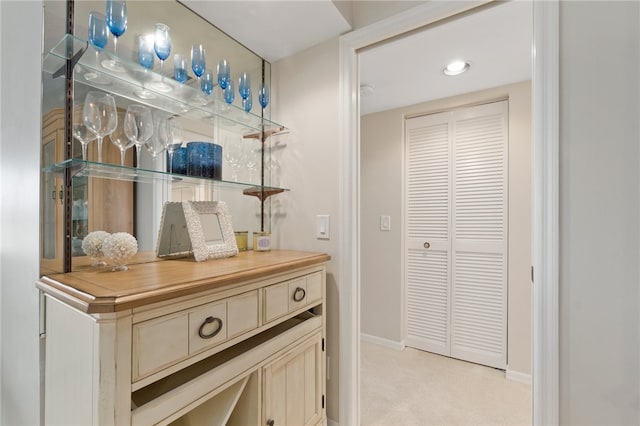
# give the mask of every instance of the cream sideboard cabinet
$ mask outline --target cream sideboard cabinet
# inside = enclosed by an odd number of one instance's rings
[[[203,262],[181,259],[132,264],[127,272],[111,272],[109,268],[85,269],[70,273],[45,276],[36,284],[45,296],[46,335],[45,374],[45,424],[84,425],[309,425],[326,424],[325,402],[325,308],[326,254],[276,250],[269,252],[243,252],[232,258]]]

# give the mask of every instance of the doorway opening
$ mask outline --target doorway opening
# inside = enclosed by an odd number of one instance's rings
[[[534,423],[558,423],[558,399],[557,238],[553,231],[558,217],[557,193],[558,181],[557,165],[558,151],[558,59],[558,2],[533,2],[534,20],[533,109],[533,175],[534,179],[533,228],[533,262],[536,272],[536,285],[533,289],[533,419]],[[360,292],[360,235],[362,231],[359,221],[360,199],[359,160],[359,113],[356,92],[360,82],[358,76],[358,51],[394,37],[466,12],[484,2],[478,2],[472,5],[453,2],[438,2],[423,5],[378,25],[343,36],[340,41],[341,105],[341,130],[343,167],[342,172],[342,200],[348,200],[341,216],[341,226],[346,232],[341,249],[340,270],[345,282],[350,282],[341,293],[340,302],[341,320],[343,324],[340,337],[341,354],[340,395],[340,423],[359,424]]]

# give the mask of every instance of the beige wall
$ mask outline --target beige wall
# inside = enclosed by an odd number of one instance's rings
[[[340,233],[338,216],[340,208],[339,186],[338,101],[338,39],[336,38],[273,64],[272,71],[273,116],[280,122],[285,123],[290,130],[289,135],[278,136],[280,146],[286,145],[279,154],[282,162],[281,184],[292,191],[273,197],[272,204],[273,210],[272,229],[275,247],[323,252],[330,254],[333,260],[328,265],[327,288],[327,353],[329,365],[327,388],[327,414],[330,419],[338,420],[339,394],[338,386],[339,356],[339,296],[342,283],[338,274],[339,241]],[[317,240],[316,235],[316,216],[320,214],[330,215],[330,240]]]
[[[404,116],[434,112],[509,97],[509,220],[508,293],[508,371],[529,375],[531,371],[531,284],[530,280],[531,248],[531,89],[529,81],[497,88],[367,115],[361,118],[361,277],[361,331],[365,334],[394,342],[402,342],[402,206],[403,202],[402,191],[404,145],[403,136]],[[379,231],[379,221],[382,214],[391,216],[391,232]]]

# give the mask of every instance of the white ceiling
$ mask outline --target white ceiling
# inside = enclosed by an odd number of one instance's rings
[[[361,98],[361,114],[365,114],[442,98],[531,79],[532,9],[530,1],[519,1],[500,4],[468,15],[362,52],[360,56],[360,83],[373,85],[375,90],[371,96]],[[456,76],[446,76],[442,72],[447,63],[456,59],[466,60],[472,66],[466,73]]]
[[[522,0],[500,4],[427,29],[365,51],[360,54],[361,82],[373,85],[376,89],[372,95],[361,99],[361,113],[366,114],[530,79],[531,72],[532,16],[530,0]],[[331,0],[294,0],[286,1],[264,0],[207,1],[197,0],[181,0],[184,4],[261,56],[272,62],[349,31],[350,26]],[[461,76],[449,77],[442,74],[442,70],[448,61],[461,57],[471,63],[471,69]],[[364,3],[353,9],[363,14]]]

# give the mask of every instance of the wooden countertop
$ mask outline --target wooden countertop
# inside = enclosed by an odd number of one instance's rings
[[[160,260],[147,263],[131,264],[128,271],[120,272],[112,272],[110,267],[81,270],[64,274],[60,273],[42,277],[37,283],[37,287],[47,293],[84,312],[91,313],[101,313],[116,312],[178,297],[218,288],[248,280],[257,279],[270,275],[327,262],[331,259],[328,254],[285,250],[274,250],[267,252],[246,251],[229,258],[197,262],[191,258],[171,260]]]

